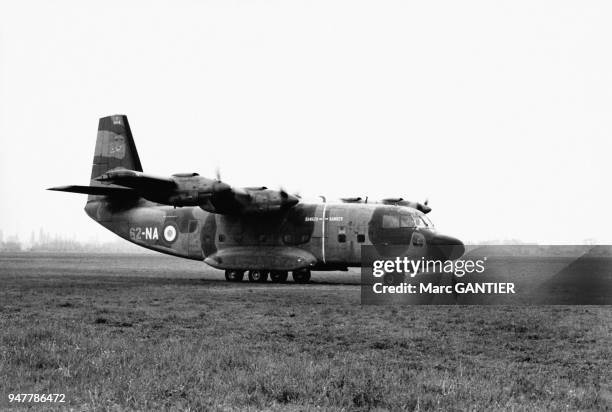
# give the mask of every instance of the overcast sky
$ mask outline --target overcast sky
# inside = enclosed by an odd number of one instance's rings
[[[430,198],[431,217],[441,231],[466,240],[517,239],[540,242],[581,242],[587,238],[612,243],[610,175],[612,171],[612,4],[608,1],[436,1],[306,1],[50,1],[17,1],[0,3],[0,229],[26,238],[41,226],[51,233],[106,240],[114,237],[84,214],[85,195],[44,191],[49,186],[88,183],[99,116],[127,113],[145,171],[161,175],[195,171],[210,177],[219,166],[224,181],[234,185],[280,186],[307,196],[398,196],[421,201]]]

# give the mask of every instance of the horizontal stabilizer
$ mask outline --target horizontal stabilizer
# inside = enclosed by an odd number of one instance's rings
[[[115,196],[136,195],[136,193],[133,189],[121,186],[114,185],[96,186],[66,185],[68,186],[61,186],[49,188],[47,190],[67,192],[86,194],[90,195],[111,196]]]

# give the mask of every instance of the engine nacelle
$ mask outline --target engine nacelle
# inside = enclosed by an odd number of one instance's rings
[[[263,188],[246,188],[236,189],[232,188],[230,191],[214,195],[209,198],[207,202],[200,204],[201,209],[214,213],[227,214],[256,214],[275,213],[293,206],[299,202],[298,198],[289,194],[282,190],[274,190]]]
[[[176,184],[176,189],[166,195],[164,199],[158,201],[162,203],[179,207],[186,206],[201,206],[209,203],[210,199],[216,196],[222,196],[229,193],[233,190],[230,185],[220,181],[201,177],[196,174],[177,174],[172,176]]]
[[[382,204],[392,205],[405,206],[413,208],[418,210],[425,214],[429,213],[432,209],[427,204],[427,202],[424,204],[417,202],[405,200],[401,198],[390,198],[382,199]]]
[[[340,200],[344,203],[365,203],[363,199],[360,197],[346,197],[344,198],[340,198]],[[367,202],[367,197],[366,200]]]

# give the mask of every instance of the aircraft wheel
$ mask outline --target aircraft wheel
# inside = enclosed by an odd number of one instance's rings
[[[239,282],[243,280],[244,275],[244,271],[236,270],[226,270],[225,273],[225,277],[227,281],[234,282]]]
[[[283,283],[287,281],[288,277],[288,272],[286,271],[271,271],[270,274],[271,281],[275,283]]]
[[[249,281],[252,282],[256,282],[263,283],[267,281],[268,276],[268,272],[264,270],[250,270],[248,274]]]
[[[299,269],[301,270],[297,270],[293,271],[293,278],[296,283],[307,283],[309,282],[311,277],[311,273],[309,269]]]

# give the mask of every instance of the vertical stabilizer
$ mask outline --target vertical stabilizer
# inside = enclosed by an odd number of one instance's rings
[[[91,176],[92,180],[110,170],[119,167],[138,171],[143,171],[126,115],[114,115],[101,118],[100,117]]]

